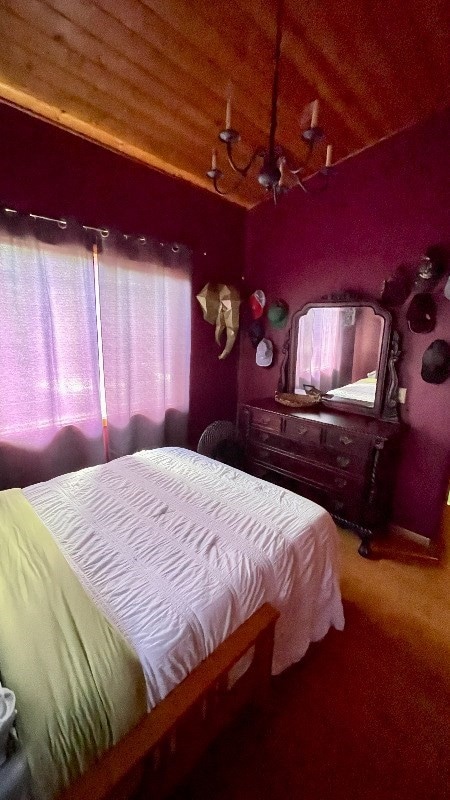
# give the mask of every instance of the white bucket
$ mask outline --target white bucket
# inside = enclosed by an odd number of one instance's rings
[[[0,686],[0,767],[6,760],[6,752],[7,744],[11,729],[14,723],[16,714],[15,705],[15,695],[11,690]]]

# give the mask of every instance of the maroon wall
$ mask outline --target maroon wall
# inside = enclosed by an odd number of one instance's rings
[[[299,188],[282,199],[275,208],[271,202],[265,202],[247,215],[246,284],[249,291],[261,287],[270,301],[279,295],[289,303],[291,311],[328,293],[348,289],[358,289],[379,299],[383,282],[400,263],[417,261],[429,245],[450,243],[448,176],[448,143],[450,136],[450,115],[447,111],[340,164],[328,191],[314,195],[304,195]],[[394,500],[394,522],[430,538],[437,535],[449,468],[450,434],[450,379],[440,385],[429,385],[420,378],[422,353],[435,338],[450,340],[450,303],[442,294],[442,282],[436,296],[438,308],[437,326],[432,334],[412,334],[405,323],[406,305],[398,311],[398,327],[402,335],[403,356],[400,365],[400,385],[407,387],[406,405],[402,407],[402,418],[407,427],[401,451]],[[247,337],[241,337],[239,373],[239,399],[274,394],[278,376],[278,358],[273,367],[266,369],[255,366],[255,353]],[[283,340],[284,332],[271,331],[270,335],[278,348]]]
[[[166,240],[177,240],[187,243],[193,249],[193,295],[199,291],[208,280],[227,281],[239,285],[242,271],[245,211],[204,190],[198,189],[180,180],[169,177],[0,103],[0,203],[21,210],[52,216],[74,216],[82,223],[94,226],[112,226],[124,232],[145,233]],[[216,418],[235,418],[238,348],[224,361],[218,361],[219,350],[214,342],[214,328],[203,321],[198,303],[194,299],[192,340],[190,442],[195,445],[204,426]]]

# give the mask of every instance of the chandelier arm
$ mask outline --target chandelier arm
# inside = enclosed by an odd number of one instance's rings
[[[233,146],[233,142],[226,142],[226,147],[227,159],[230,166],[233,170],[243,178],[247,176],[248,172],[255,161],[258,157],[263,158],[265,153],[264,148],[258,147],[255,149],[248,162],[244,167],[239,167],[234,161],[232,151]]]
[[[328,188],[330,178],[333,174],[332,168],[328,167],[324,167],[315,174],[318,178],[319,182],[317,184],[313,184],[312,188],[308,188],[300,178],[296,174],[295,176],[298,184],[306,194],[318,194],[324,191]],[[308,177],[313,178],[314,174]]]
[[[310,160],[313,154],[314,150],[313,146],[310,142],[308,145],[308,153],[305,159],[298,164],[295,168],[291,167],[287,162],[287,161],[285,156],[285,167],[291,174],[296,176],[307,169]]]
[[[215,166],[212,166],[210,170],[208,170],[206,174],[213,184],[215,192],[221,195],[226,196],[229,192],[222,190],[219,185],[219,181],[223,178],[223,172]]]
[[[323,167],[318,173],[321,179],[319,183],[313,192],[318,193],[325,191],[328,187],[330,178],[333,174],[333,169],[329,167]]]
[[[213,184],[215,192],[220,195],[225,196],[227,196],[230,192],[223,190],[219,187],[218,182],[219,178],[215,177],[213,180]]]
[[[240,177],[230,189],[226,190],[222,189],[219,185],[219,181],[224,177],[222,172],[217,168],[208,172],[207,171],[207,175],[213,183],[214,189],[216,193],[222,196],[226,196],[230,194],[235,192],[239,187],[242,181],[243,176]]]
[[[302,189],[304,193],[308,193],[308,190],[304,184],[304,182],[299,178],[297,174],[294,173],[296,178],[297,185]]]

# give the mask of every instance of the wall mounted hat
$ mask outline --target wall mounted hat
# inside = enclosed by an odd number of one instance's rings
[[[268,310],[267,315],[270,322],[273,327],[279,329],[283,328],[286,324],[288,317],[288,307],[285,301],[279,299],[271,303]]]
[[[450,345],[445,340],[437,339],[431,344],[423,354],[421,374],[424,381],[434,384],[442,384],[450,375]]]
[[[421,292],[432,292],[440,280],[445,270],[445,255],[443,249],[439,246],[432,246],[427,249],[425,254],[422,258],[420,262],[414,286],[415,289]]]
[[[429,333],[434,330],[436,322],[436,306],[435,301],[432,295],[427,293],[418,293],[412,298],[407,311],[406,317],[410,330],[415,333]]]
[[[384,281],[381,297],[381,301],[384,305],[391,306],[400,306],[404,304],[411,292],[414,277],[409,266],[401,263],[396,269],[394,273],[388,279]]]
[[[444,295],[449,301],[450,299],[450,274],[445,285],[444,290]]]
[[[257,319],[262,316],[266,302],[266,298],[264,292],[261,290],[257,290],[250,296],[249,301],[250,307],[253,319]]]
[[[255,320],[253,320],[248,329],[248,334],[253,347],[256,349],[260,341],[264,338],[265,328],[264,322],[262,318]]]
[[[256,365],[263,367],[267,367],[271,365],[273,358],[273,345],[270,339],[263,338],[257,347],[256,356]]]

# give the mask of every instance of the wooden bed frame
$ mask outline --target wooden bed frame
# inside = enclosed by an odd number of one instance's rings
[[[167,796],[189,773],[213,739],[232,721],[245,705],[264,703],[270,686],[275,624],[279,614],[273,607],[266,603],[232,634],[154,709],[139,722],[125,737],[109,750],[82,776],[59,796],[58,800],[129,800],[133,798],[159,800]],[[230,671],[246,654],[250,664],[241,676],[235,679]]]

